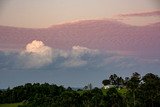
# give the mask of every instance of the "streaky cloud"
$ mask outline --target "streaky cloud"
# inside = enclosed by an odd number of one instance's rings
[[[152,11],[142,12],[136,13],[122,14],[117,15],[120,17],[144,17],[151,16],[155,16],[159,17],[160,15],[160,10],[155,10],[157,11]]]

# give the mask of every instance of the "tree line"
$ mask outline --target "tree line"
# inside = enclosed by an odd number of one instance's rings
[[[113,84],[116,87],[109,88],[105,90],[106,89],[95,88],[88,90],[72,90],[72,88],[68,87],[69,88],[65,88],[62,86],[58,86],[54,84],[50,84],[46,83],[43,84],[35,83],[34,84],[28,83],[24,85],[18,86],[11,89],[9,88],[5,90],[1,90],[0,93],[0,103],[10,103],[23,102],[23,105],[18,106],[21,107],[160,107],[160,77],[151,73],[146,74],[145,76],[141,77],[141,75],[136,72],[134,73],[133,73],[131,77],[127,77],[124,79],[121,77],[119,77],[115,74],[111,75],[108,79],[105,79],[101,82],[105,85]],[[120,92],[124,90],[126,90],[124,92]]]

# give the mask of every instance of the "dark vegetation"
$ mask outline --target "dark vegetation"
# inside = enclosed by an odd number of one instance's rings
[[[149,73],[142,77],[137,73],[132,73],[134,74],[130,77],[131,78],[127,77],[124,79],[121,77],[119,77],[115,74],[111,75],[109,78],[102,81],[102,84],[106,85],[110,85],[114,86],[114,87],[106,89],[101,88],[103,89],[95,88],[93,90],[90,83],[88,90],[86,86],[85,89],[81,90],[72,90],[72,88],[67,88],[67,89],[62,86],[58,86],[53,84],[51,85],[47,83],[42,84],[36,83],[32,84],[28,83],[22,86],[18,86],[13,88],[13,89],[8,88],[7,90],[1,90],[0,93],[0,102],[1,104],[6,103],[13,103],[22,102],[23,104],[24,105],[19,105],[19,107],[160,107],[160,77],[151,73]],[[125,91],[122,90],[127,90]]]

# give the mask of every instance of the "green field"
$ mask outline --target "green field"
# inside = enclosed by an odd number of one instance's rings
[[[18,107],[18,105],[22,105],[22,103],[13,103],[11,104],[0,104],[0,107]]]
[[[123,88],[117,91],[123,95],[127,93],[127,89],[125,88]]]

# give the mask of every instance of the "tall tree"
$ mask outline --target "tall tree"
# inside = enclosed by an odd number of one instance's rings
[[[136,104],[136,95],[135,95],[138,88],[141,80],[140,81],[141,77],[140,74],[136,72],[134,73],[133,73],[130,79],[127,83],[128,93],[128,95],[132,95],[128,97],[131,98],[133,98],[133,106],[137,105]],[[131,100],[131,102],[132,102],[132,101]],[[132,103],[131,104],[132,106]]]
[[[112,85],[116,85],[117,84],[117,80],[118,76],[115,74],[111,75],[109,78],[110,82]]]
[[[117,77],[117,81],[116,79],[117,83],[116,81],[118,88],[119,86],[124,84],[124,81],[122,77]]]
[[[110,80],[106,79],[102,81],[102,83],[105,87],[105,85],[109,85],[110,84]]]
[[[116,89],[117,88],[109,88],[104,99],[105,99],[106,103],[106,107],[125,107],[126,105],[124,99],[118,92]]]
[[[151,73],[146,74],[143,78],[142,77],[143,83],[140,88],[141,90],[141,99],[143,99],[143,103],[144,101],[146,105],[145,106],[155,107],[156,106],[160,106],[160,78],[158,76]]]

